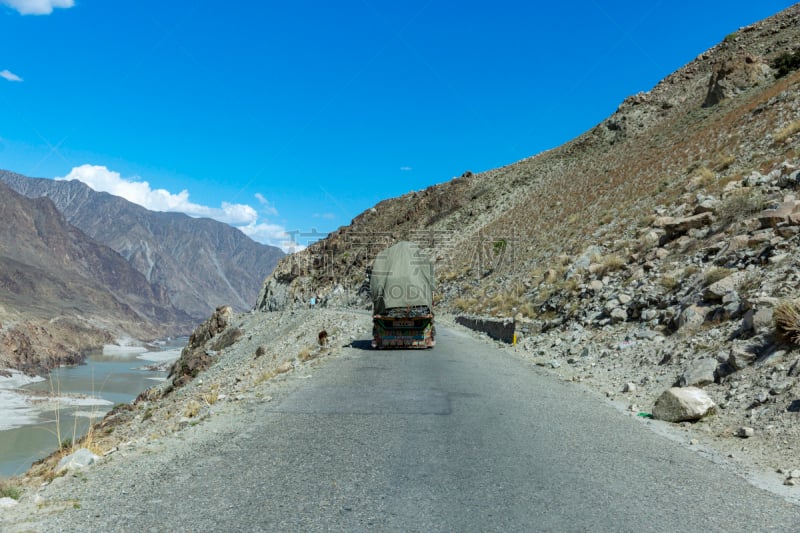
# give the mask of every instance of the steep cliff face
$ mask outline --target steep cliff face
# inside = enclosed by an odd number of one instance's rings
[[[150,283],[116,252],[92,239],[68,223],[51,201],[45,198],[31,199],[21,196],[0,182],[0,243],[2,250],[0,257],[0,367],[9,366],[26,371],[79,360],[84,350],[113,340],[115,336],[133,336],[145,339],[188,330],[193,324],[191,317],[172,306],[164,288]]]
[[[284,254],[277,248],[256,243],[234,228],[211,219],[194,219],[182,214],[152,212],[119,197],[97,192],[78,181],[59,181],[29,178],[0,170],[0,179],[20,193],[32,198],[48,197],[68,221],[91,237],[116,251],[152,284],[164,287],[171,303],[198,321],[205,319],[219,305],[228,304],[239,310],[251,309],[256,299],[259,286]]]

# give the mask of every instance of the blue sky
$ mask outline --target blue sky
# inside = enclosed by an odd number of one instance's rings
[[[233,224],[258,241],[290,248],[287,237],[295,235],[300,246],[342,225],[381,200],[443,182],[468,170],[478,172],[505,165],[569,141],[609,116],[626,96],[651,89],[658,81],[738,29],[790,6],[790,1],[574,1],[568,2],[407,0],[277,1],[0,0],[0,168],[34,177],[77,178],[151,208],[208,216]]]

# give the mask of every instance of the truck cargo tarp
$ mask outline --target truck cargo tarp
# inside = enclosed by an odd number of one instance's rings
[[[387,309],[404,307],[426,306],[432,311],[432,299],[434,284],[434,271],[433,262],[413,243],[402,241],[381,252],[375,258],[370,279],[370,290],[373,302],[374,314],[383,314]]]

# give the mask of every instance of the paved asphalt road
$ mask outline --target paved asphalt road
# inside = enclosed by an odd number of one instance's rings
[[[530,364],[462,334],[442,328],[436,349],[425,351],[372,351],[358,346],[323,364],[309,379],[290,378],[272,402],[254,405],[243,416],[244,428],[237,433],[213,438],[190,454],[141,475],[114,508],[97,508],[100,503],[82,499],[80,510],[67,512],[67,529],[151,531],[632,531],[794,531],[800,529],[800,508],[755,487],[720,466],[645,428],[646,421],[625,415],[580,388],[545,376]]]

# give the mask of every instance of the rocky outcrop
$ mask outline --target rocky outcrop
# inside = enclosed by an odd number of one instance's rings
[[[772,78],[772,70],[764,60],[751,54],[742,53],[725,60],[715,69],[710,78],[708,93],[703,105],[707,107],[716,105],[723,100],[733,98],[742,92],[759,84],[764,83]]]
[[[663,229],[668,239],[671,240],[686,234],[691,230],[701,228],[710,224],[713,219],[713,213],[705,210],[697,214],[685,217],[660,217],[653,223],[653,227]]]
[[[186,347],[184,347],[179,358],[173,364],[168,375],[173,387],[180,387],[184,385],[210,366],[214,362],[213,355],[217,352],[232,345],[242,334],[241,330],[230,325],[233,317],[233,309],[229,306],[220,306],[215,311],[206,321],[197,327],[190,337]]]

